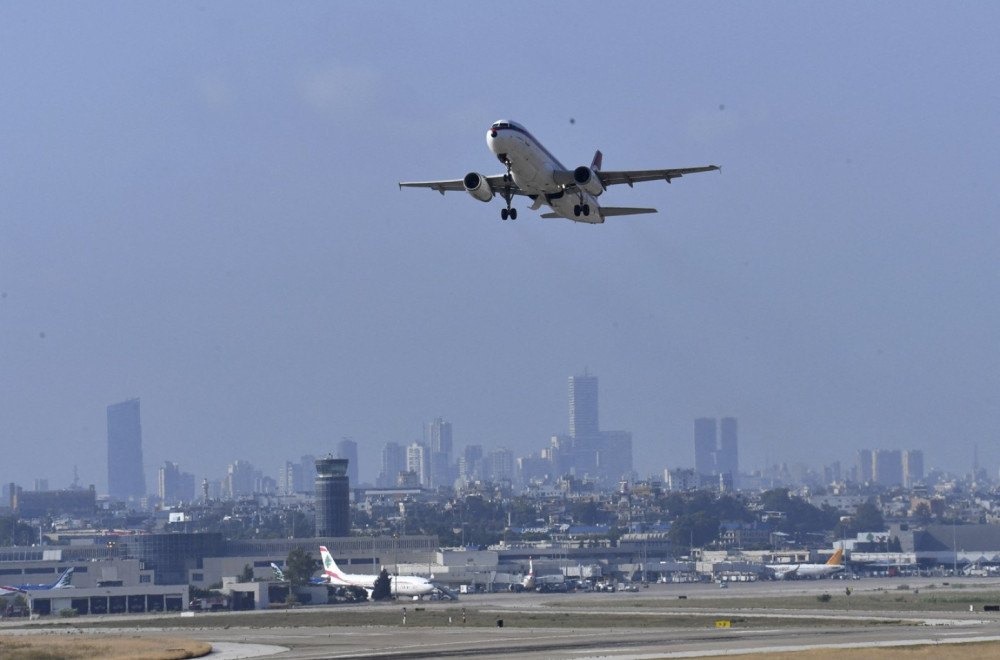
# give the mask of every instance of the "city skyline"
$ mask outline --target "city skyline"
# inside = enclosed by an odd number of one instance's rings
[[[156,467],[173,460],[184,471],[223,472],[235,459],[261,466],[332,452],[344,437],[357,441],[362,479],[371,479],[384,442],[409,446],[438,415],[452,423],[455,451],[467,442],[526,454],[568,429],[565,377],[586,367],[602,378],[600,427],[630,430],[636,466],[690,465],[692,418],[738,418],[743,471],[777,462],[850,465],[860,448],[905,447],[923,451],[927,465],[964,474],[975,461],[994,476],[1000,464],[1000,306],[993,303],[1000,267],[999,138],[992,129],[1000,104],[991,82],[1000,62],[993,32],[1000,6],[992,3],[736,4],[641,2],[622,12],[596,2],[512,6],[535,17],[503,42],[504,68],[516,72],[571,60],[584,35],[597,35],[597,54],[579,76],[439,76],[473,57],[485,61],[501,52],[482,38],[496,8],[305,2],[254,8],[223,0],[205,5],[127,2],[99,14],[86,6],[12,2],[3,8],[0,39],[19,58],[4,63],[0,189],[0,433],[7,479],[47,478],[52,489],[79,479],[106,492],[106,405],[141,396],[145,489],[156,490]],[[462,197],[400,192],[397,182],[503,171],[484,145],[487,128],[500,118],[526,124],[568,168],[589,164],[599,148],[607,170],[717,164],[721,171],[604,192],[601,204],[657,208],[660,212],[587,226],[525,214],[514,222],[498,220],[495,206]]]

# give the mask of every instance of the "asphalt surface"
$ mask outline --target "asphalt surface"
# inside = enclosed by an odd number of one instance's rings
[[[958,605],[949,612],[894,611],[891,606],[876,611],[775,609],[773,598],[843,592],[850,585],[856,594],[898,592],[900,586],[958,597],[1000,589],[1000,580],[983,579],[953,580],[945,587],[940,579],[898,579],[849,581],[835,580],[784,582],[737,583],[724,590],[713,584],[653,585],[636,593],[522,594],[467,595],[459,602],[396,603],[400,613],[400,625],[363,627],[268,625],[268,612],[259,613],[252,627],[214,627],[174,629],[161,614],[156,629],[129,627],[129,617],[121,617],[118,632],[185,637],[208,641],[216,647],[213,660],[264,657],[280,660],[311,660],[341,658],[460,658],[538,660],[545,658],[576,659],[606,658],[623,659],[671,658],[826,647],[842,648],[970,641],[1000,641],[1000,613],[982,612],[982,604],[974,604],[971,612]],[[455,606],[464,606],[500,619],[514,612],[553,611],[580,616],[580,628],[467,627],[453,615]],[[758,619],[753,627],[714,628],[710,626],[621,628],[599,626],[602,613],[651,617],[690,614]],[[423,608],[421,616],[441,615],[440,627],[403,626],[402,606]],[[789,625],[769,618],[839,619],[836,626]],[[342,609],[360,610],[387,605],[367,605],[322,607],[333,620]],[[716,599],[734,600],[751,597],[753,607],[728,608]],[[1,625],[0,634],[30,632],[30,626]],[[86,630],[87,617],[72,620],[76,631]],[[674,605],[680,595],[686,596],[686,607]],[[227,615],[212,615],[214,625]],[[636,600],[646,601],[640,609],[634,605]],[[872,625],[875,620],[886,621],[886,625]],[[967,589],[950,591],[962,583]],[[303,608],[315,614],[319,608]]]

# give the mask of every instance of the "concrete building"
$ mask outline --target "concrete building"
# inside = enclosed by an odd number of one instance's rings
[[[133,399],[107,406],[107,426],[108,494],[115,499],[137,501],[147,494],[142,455],[142,439],[140,417],[140,399]]]
[[[349,438],[344,438],[337,444],[336,457],[342,459],[346,459],[348,462],[347,476],[351,484],[359,484],[358,447],[358,443]]]

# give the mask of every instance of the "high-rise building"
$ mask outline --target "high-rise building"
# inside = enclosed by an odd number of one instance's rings
[[[399,473],[407,471],[407,458],[406,447],[394,442],[388,442],[383,445],[381,460],[381,471],[377,480],[378,487],[395,487],[398,482]]]
[[[429,462],[426,448],[420,442],[414,442],[406,448],[406,471],[411,472],[417,475],[419,483],[422,488],[426,488],[430,486],[429,477]]]
[[[903,463],[903,486],[910,489],[924,478],[924,472],[923,453],[919,450],[904,450],[902,455]]]
[[[350,484],[347,474],[349,461],[328,456],[315,461],[316,476],[315,483],[315,493],[316,535],[320,537],[337,537],[348,536],[350,532]]]
[[[107,450],[108,466],[108,493],[112,498],[124,500],[132,499],[137,500],[147,495],[142,456],[142,439],[140,419],[140,399],[133,399],[107,406],[107,422],[108,444]]]
[[[881,486],[890,487],[902,486],[904,481],[902,454],[901,450],[889,450],[881,449],[874,452],[873,469],[873,478],[874,482]]]
[[[446,454],[450,459],[453,449],[452,424],[439,417],[427,424],[427,444],[433,452]]]
[[[720,432],[718,449],[716,454],[715,463],[716,472],[721,475],[730,474],[734,476],[738,474],[738,427],[736,418],[730,417],[725,417],[720,420]]]
[[[872,450],[862,449],[857,451],[857,479],[859,483],[869,483],[873,481],[873,474],[874,458]]]
[[[430,487],[449,486],[454,483],[457,474],[452,468],[452,453],[453,447],[452,424],[439,417],[426,425],[425,442],[425,447],[429,448],[429,483]]]
[[[337,458],[348,459],[348,477],[351,483],[356,485],[360,483],[358,473],[358,446],[356,442],[349,438],[344,438],[337,444]]]
[[[694,422],[694,453],[695,471],[699,476],[704,477],[716,474],[714,457],[717,445],[717,422],[715,418],[696,418]]]
[[[237,460],[228,466],[227,473],[225,480],[224,490],[227,496],[231,499],[252,495],[255,491],[255,470],[250,462],[243,460]]]
[[[633,468],[632,444],[632,433],[628,431],[602,431],[598,452],[598,467],[603,478],[612,483],[621,480],[631,473]]]
[[[598,397],[598,380],[596,376],[591,376],[586,370],[582,376],[573,376],[569,378],[569,394],[570,436],[575,438],[582,437],[595,437],[599,432]]]

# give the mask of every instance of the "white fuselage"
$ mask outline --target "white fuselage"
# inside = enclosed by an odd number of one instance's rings
[[[424,578],[416,576],[390,576],[391,584],[391,593],[395,596],[422,596],[430,593],[435,589],[434,585]],[[374,587],[374,583],[377,578],[377,575],[349,574],[327,569],[324,574],[329,584],[335,586],[349,586],[362,588],[371,591]]]
[[[521,190],[530,196],[539,195],[540,202],[550,206],[556,213],[573,220],[598,223],[603,222],[596,197],[584,191],[566,192],[563,185],[556,181],[554,173],[558,171],[567,172],[566,168],[522,126],[511,122],[500,127],[491,127],[487,133],[487,147],[503,162],[509,164],[511,176]],[[574,213],[574,206],[588,205],[592,210],[592,219],[583,219]]]
[[[772,564],[768,566],[775,574],[780,579],[785,579],[790,577],[797,578],[818,578],[827,576],[843,570],[843,566],[839,565],[821,564],[793,564],[789,565],[781,564]]]

